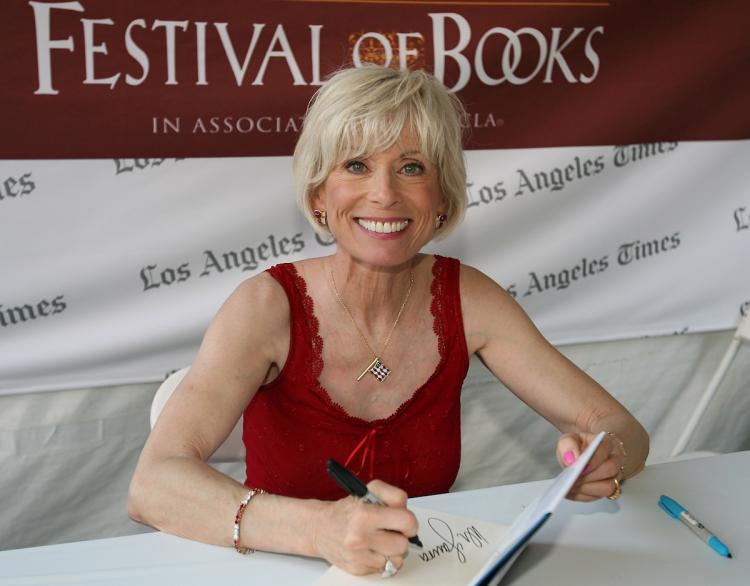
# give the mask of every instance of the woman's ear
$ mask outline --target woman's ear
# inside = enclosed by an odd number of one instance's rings
[[[441,195],[441,199],[440,203],[438,207],[438,215],[442,215],[447,217],[452,206],[445,195]]]
[[[324,209],[324,196],[323,192],[322,187],[320,187],[309,195],[310,200],[312,209]]]

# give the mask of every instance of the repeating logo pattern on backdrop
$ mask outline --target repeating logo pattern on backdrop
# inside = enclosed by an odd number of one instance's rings
[[[551,151],[528,154],[518,166],[507,166],[503,152],[487,152],[497,160],[472,171],[466,187],[469,205],[462,237],[474,241],[474,218],[503,217],[514,213],[515,205],[530,203],[551,213],[568,213],[565,208],[593,181],[602,186],[618,184],[624,177],[638,176],[640,167],[652,174],[662,162],[693,146],[670,143],[624,145],[580,150],[563,150],[551,157]],[[333,242],[306,228],[301,230],[290,227],[290,218],[282,218],[267,227],[248,216],[246,234],[216,239],[221,245],[182,250],[183,257],[155,247],[151,256],[126,254],[130,268],[129,291],[142,294],[141,301],[131,294],[124,319],[152,313],[150,299],[160,299],[159,303],[180,304],[194,284],[214,281],[226,288],[278,262],[291,261],[313,254],[322,254]],[[568,259],[553,249],[547,263],[541,257],[504,275],[502,265],[495,267],[497,280],[521,303],[551,308],[558,293],[580,288],[588,292],[609,290],[608,275],[615,283],[618,274],[628,271],[627,280],[636,284],[642,278],[638,273],[653,274],[654,267],[668,275],[671,267],[681,265],[680,253],[690,254],[702,245],[684,225],[665,218],[655,224],[663,228],[661,232],[636,230],[637,237],[627,237],[600,247],[593,246],[583,255]],[[20,295],[4,287],[0,292],[0,330],[9,335],[38,323],[53,330],[62,319],[71,323],[88,315],[87,300],[69,293],[37,294],[27,289]],[[199,161],[157,158],[118,159],[89,163],[89,177],[101,175],[90,172],[95,166],[108,169],[108,175],[121,187],[100,190],[96,199],[113,201],[141,194],[129,190],[155,187],[143,197],[158,198],[161,190],[182,176],[189,177]],[[5,176],[14,178],[6,185],[20,194],[24,182],[30,192],[0,201],[15,200],[19,205],[0,206],[0,220],[53,195],[56,188],[45,185],[43,194],[37,178],[46,164],[37,162],[28,166],[5,165]],[[730,230],[743,240],[750,231],[749,205],[736,205],[729,209]],[[667,333],[683,333],[694,330],[690,321],[672,325]],[[266,171],[248,159],[237,161],[237,170],[246,165],[256,169],[255,174]],[[745,296],[735,300],[735,307],[746,313],[749,306]],[[114,276],[126,267],[122,260],[112,263]],[[141,241],[136,231],[131,242],[121,242],[127,248]],[[247,182],[247,197],[253,200],[254,184]],[[118,260],[122,253],[113,249],[107,254]],[[213,196],[209,191],[202,191],[202,199]],[[462,259],[473,263],[471,253]],[[170,370],[168,360],[160,371]],[[490,251],[493,257],[504,252]],[[480,242],[492,244],[492,238]],[[550,298],[540,305],[537,300]],[[574,238],[585,238],[585,232]]]

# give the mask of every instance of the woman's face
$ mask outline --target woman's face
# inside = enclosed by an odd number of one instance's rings
[[[444,213],[446,207],[439,185],[437,170],[420,150],[418,141],[405,131],[398,142],[388,149],[363,158],[347,160],[332,171],[313,198],[313,207],[327,212],[328,227],[336,239],[339,252],[344,252],[360,262],[379,267],[396,267],[411,260],[433,236],[437,214]]]

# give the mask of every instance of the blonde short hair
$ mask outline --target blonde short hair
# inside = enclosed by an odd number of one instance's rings
[[[332,170],[345,161],[388,149],[397,141],[406,127],[414,132],[424,154],[437,169],[440,187],[447,206],[447,219],[437,235],[441,237],[452,231],[462,220],[466,207],[466,176],[462,145],[463,132],[466,113],[460,101],[433,76],[421,70],[398,70],[376,66],[366,66],[358,69],[347,69],[336,72],[317,92],[309,105],[301,133],[294,152],[293,167],[298,205],[315,230],[323,231],[313,214],[311,197],[322,185]]]

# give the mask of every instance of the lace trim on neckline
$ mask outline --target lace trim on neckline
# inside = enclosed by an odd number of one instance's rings
[[[323,348],[323,340],[319,333],[319,321],[315,314],[313,301],[308,292],[306,283],[304,279],[298,272],[294,264],[289,263],[294,285],[298,291],[302,303],[307,332],[309,333],[311,359],[309,375],[310,377],[309,384],[316,385],[323,368],[322,352]]]
[[[424,383],[388,417],[372,420],[366,420],[349,414],[343,406],[333,400],[325,388],[321,385],[319,380],[324,364],[322,356],[323,340],[319,333],[319,321],[314,312],[314,303],[308,292],[306,283],[293,264],[289,263],[295,287],[299,291],[311,344],[310,352],[311,356],[309,375],[307,379],[309,387],[344,420],[352,424],[369,428],[387,425],[399,417],[421,395],[423,391],[443,369],[448,353],[448,344],[446,339],[443,305],[443,299],[445,284],[445,270],[447,258],[435,254],[432,269],[432,282],[430,288],[432,298],[430,309],[433,319],[433,330],[437,337],[438,344],[439,360],[433,372]]]

